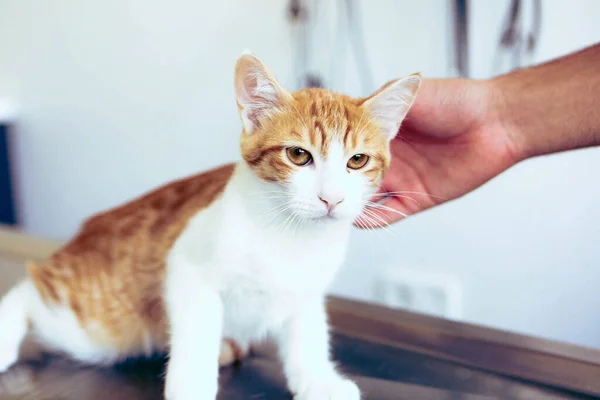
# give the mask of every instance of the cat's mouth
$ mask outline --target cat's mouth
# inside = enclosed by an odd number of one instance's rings
[[[339,219],[339,217],[332,213],[325,213],[320,216],[312,218],[315,221],[322,221],[326,222],[331,221],[335,221]]]

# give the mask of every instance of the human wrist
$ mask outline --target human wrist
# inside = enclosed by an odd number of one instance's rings
[[[484,121],[485,130],[496,134],[502,136],[508,150],[513,163],[522,161],[530,157],[532,153],[531,144],[528,140],[522,124],[518,122],[517,113],[513,110],[519,97],[513,95],[513,86],[502,77],[482,81],[482,85],[485,87],[488,106],[484,117]]]
[[[600,62],[600,44],[560,58],[534,66],[517,70],[489,80],[486,84],[490,87],[491,111],[496,121],[507,134],[519,160],[571,150],[600,145],[600,114],[599,110],[600,76],[597,69]]]

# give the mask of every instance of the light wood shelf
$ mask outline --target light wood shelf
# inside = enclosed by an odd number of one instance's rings
[[[24,233],[18,230],[4,225],[0,225],[0,298],[5,293],[18,281],[25,276],[24,263],[27,260],[35,261],[44,259],[48,256],[60,246],[60,242],[42,238]]]
[[[33,261],[43,259],[47,257],[61,245],[60,242],[27,234],[15,229],[0,224],[0,258],[16,261],[32,260]]]

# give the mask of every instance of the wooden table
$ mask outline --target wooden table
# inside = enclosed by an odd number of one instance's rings
[[[363,391],[365,399],[374,400],[463,399],[468,400],[491,399],[585,399],[600,398],[600,351],[439,319],[338,298],[330,298],[329,309],[334,338],[334,355],[342,370],[354,378]],[[112,368],[85,367],[59,357],[47,356],[39,360],[22,362],[0,377],[0,400],[17,399],[46,400],[141,400],[161,399],[164,360],[134,360]],[[280,366],[269,343],[256,349],[250,358],[239,365],[221,369],[221,400],[290,399],[290,395],[286,392]],[[54,247],[54,243],[0,230],[0,259],[40,258]]]

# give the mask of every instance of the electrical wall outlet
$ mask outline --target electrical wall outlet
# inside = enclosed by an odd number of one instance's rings
[[[454,275],[420,269],[409,269],[397,267],[386,270],[376,279],[374,289],[374,296],[377,301],[389,307],[402,309],[450,319],[460,319],[462,315],[462,287],[460,282]]]

